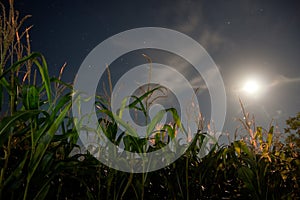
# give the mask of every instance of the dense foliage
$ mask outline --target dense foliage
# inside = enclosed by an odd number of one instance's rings
[[[29,39],[28,28],[22,31],[21,26],[26,17],[20,20],[18,13],[14,11],[11,1],[7,17],[3,6],[0,24],[0,35],[1,55],[0,70],[0,106],[1,110],[0,131],[0,199],[293,199],[300,198],[299,118],[300,114],[287,120],[286,132],[288,136],[285,143],[277,139],[272,126],[268,131],[255,126],[243,108],[244,118],[241,122],[247,135],[225,146],[215,146],[205,158],[200,158],[198,154],[206,134],[200,131],[196,136],[187,151],[177,161],[162,169],[154,172],[138,174],[128,173],[117,171],[102,164],[88,153],[79,151],[74,153],[74,149],[78,149],[77,143],[78,137],[70,111],[72,96],[72,85],[65,83],[61,80],[61,73],[56,77],[49,77],[47,64],[43,56],[38,53],[31,53]],[[119,123],[112,117],[102,117],[99,121],[107,137],[116,144],[123,141],[126,149],[133,151],[141,149],[152,151],[166,145],[166,140],[156,136],[155,146],[145,148],[146,142],[137,142],[136,138],[128,136],[125,132],[121,134],[117,134]],[[175,120],[174,124],[161,127],[162,131],[168,129],[168,137],[174,137],[175,127],[181,126],[179,121]],[[156,90],[152,90],[137,98],[128,108],[133,109]],[[99,100],[99,111],[111,116],[110,110],[105,107],[109,101]],[[176,111],[172,110],[173,117],[177,119]]]

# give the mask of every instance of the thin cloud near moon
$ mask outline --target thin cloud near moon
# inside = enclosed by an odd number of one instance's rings
[[[287,77],[283,75],[278,75],[272,82],[269,86],[268,84],[268,87],[274,87],[280,85],[293,83],[297,83],[300,82],[300,77],[293,78]]]

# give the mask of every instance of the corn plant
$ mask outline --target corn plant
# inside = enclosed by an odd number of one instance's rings
[[[70,114],[71,98],[74,94],[72,85],[65,83],[61,79],[65,64],[57,77],[49,77],[49,69],[45,58],[39,53],[31,53],[29,34],[30,27],[23,30],[21,25],[29,16],[20,19],[19,14],[14,9],[12,0],[10,0],[8,12],[1,3],[2,14],[0,18],[0,48],[1,52],[0,69],[0,187],[0,199],[295,199],[300,198],[300,163],[298,139],[299,131],[299,114],[295,117],[288,119],[286,130],[287,137],[285,142],[277,138],[277,129],[272,126],[267,129],[255,126],[255,120],[246,111],[241,103],[243,117],[240,121],[243,128],[235,133],[241,136],[229,144],[221,146],[215,145],[205,157],[198,156],[208,136],[204,129],[203,121],[199,121],[199,129],[188,148],[180,158],[161,169],[153,172],[136,174],[121,172],[106,166],[93,157],[92,152],[84,151],[78,144],[79,137],[74,124],[74,120]],[[157,113],[150,123],[147,119],[154,93],[163,90],[159,85],[152,88],[148,85],[140,96],[131,96],[132,101],[120,105],[119,113],[113,113],[110,109],[110,96],[106,90],[104,97],[99,95],[95,104],[99,117],[99,124],[106,137],[114,144],[118,146],[123,145],[125,150],[137,153],[144,153],[156,151],[167,145],[170,140],[176,137],[178,130],[185,130],[175,108],[168,108]],[[139,138],[137,132],[122,119],[122,113],[125,109],[141,112],[148,123],[146,138]],[[173,119],[170,123],[160,124],[161,119],[166,113],[170,113]],[[112,85],[109,80],[109,91],[112,92]],[[151,59],[144,55],[147,60],[151,63]],[[111,79],[108,67],[108,79]],[[122,132],[121,127],[126,128]]]
[[[0,91],[1,103],[2,112],[7,114],[0,121],[1,153],[0,198],[21,198],[26,199],[28,196],[38,198],[48,190],[51,178],[45,179],[45,177],[52,175],[47,170],[49,166],[58,155],[54,153],[60,150],[63,140],[57,142],[57,132],[59,128],[65,129],[64,123],[71,105],[71,101],[70,93],[62,96],[54,101],[53,98],[51,82],[56,83],[61,81],[56,78],[50,79],[48,72],[48,67],[45,59],[40,53],[31,53],[29,38],[29,31],[31,27],[25,29],[25,31],[20,33],[21,26],[28,15],[19,20],[19,13],[14,10],[13,1],[9,1],[9,11],[7,17],[5,8],[1,2],[2,13],[0,27],[1,25],[1,58]],[[71,131],[63,131],[62,137],[70,137]],[[7,106],[3,99],[8,96],[10,102]],[[34,184],[35,181],[40,181],[38,185]],[[23,36],[27,37],[23,44]],[[38,77],[42,79],[38,85]],[[19,188],[19,193],[13,192]],[[40,192],[35,193],[31,193],[32,190]],[[34,80],[30,80],[33,74]],[[31,69],[35,69],[34,73]]]

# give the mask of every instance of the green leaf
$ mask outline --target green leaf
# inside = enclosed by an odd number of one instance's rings
[[[123,137],[124,147],[125,145],[125,150],[128,151],[139,153],[142,153],[145,145],[147,144],[147,140],[146,138],[142,138],[134,137],[130,135],[127,135]]]
[[[0,82],[0,112],[2,109],[3,95],[3,86]]]
[[[245,153],[250,157],[248,158],[254,159],[254,155],[252,151],[248,148],[247,144],[243,141],[234,141],[234,143],[233,143],[236,153],[238,153],[239,157],[243,151]]]
[[[126,106],[126,104],[127,98],[124,98],[121,103],[121,108],[120,108],[118,117],[121,118],[122,118],[123,112]]]
[[[9,129],[12,128],[14,128],[18,120],[27,121],[32,117],[37,115],[44,111],[36,110],[31,110],[29,111],[19,111],[13,114],[15,115],[8,117],[2,119],[0,123],[0,134],[1,138],[0,142],[0,146],[2,146],[7,137],[9,133]]]
[[[21,59],[16,62],[10,67],[5,71],[4,71],[0,77],[0,80],[12,71],[14,71],[18,69],[21,65],[30,60],[33,60],[37,58],[37,57],[41,57],[43,56],[39,53],[35,53],[37,52],[33,53]]]
[[[55,83],[59,83],[60,85],[64,85],[66,87],[70,89],[73,89],[72,85],[65,82],[55,77],[51,77],[50,80],[50,82]]]
[[[116,145],[119,145],[126,132],[125,131],[121,133],[118,137],[115,142]]]
[[[26,109],[27,110],[34,110],[39,108],[39,92],[37,88],[33,85],[29,86],[26,86],[24,87],[22,92],[23,94],[23,98],[22,98],[24,106]]]
[[[41,137],[38,141],[38,143],[35,151],[29,163],[29,169],[27,179],[28,183],[39,165],[49,145],[57,130],[61,124],[69,110],[71,106],[71,103],[70,103],[65,106],[65,107],[57,117],[51,125],[48,131],[44,134],[43,133]]]
[[[256,136],[256,138],[260,139],[259,140],[260,145],[264,144],[263,143],[262,127],[257,127]]]
[[[175,124],[172,128],[169,124],[165,124],[163,128],[164,129],[166,129],[168,134],[171,139],[175,138],[176,126]]]
[[[132,95],[131,97],[135,99],[137,99],[133,102],[139,101],[137,102],[139,103],[141,107],[137,107],[135,103],[134,105],[133,103],[126,107],[132,109],[136,109],[142,111],[145,117],[147,117],[147,111],[142,101],[139,97]]]
[[[250,191],[255,192],[255,187],[256,189],[254,182],[255,182],[254,175],[253,171],[247,167],[243,166],[241,166],[238,170],[238,176],[241,181],[245,184],[246,188],[248,188]]]
[[[34,200],[38,200],[45,199],[50,189],[50,180],[45,184],[43,184],[45,185],[41,188],[33,199]]]
[[[151,121],[151,122],[147,127],[147,133],[146,137],[149,137],[153,131],[155,127],[162,119],[166,112],[166,110],[160,110]]]
[[[24,174],[23,169],[27,160],[27,156],[29,152],[30,151],[27,151],[24,156],[23,160],[19,164],[15,170],[11,173],[9,177],[5,180],[4,185],[5,187],[10,181],[15,180],[20,180],[20,176],[22,175],[23,172]]]
[[[183,129],[184,129],[184,128],[181,123],[181,120],[178,114],[176,109],[174,108],[170,108],[166,109],[166,112],[171,112],[173,118],[175,123],[177,124],[177,126]],[[184,131],[186,132],[185,129]]]
[[[114,114],[111,111],[103,109],[98,111],[106,114],[110,117],[110,118],[114,120],[118,123],[125,128],[126,132],[127,130],[129,134],[133,136],[138,137],[138,135],[135,129],[130,126],[129,124],[122,120],[119,116]]]
[[[51,91],[50,78],[48,73],[48,69],[46,61],[44,57],[40,54],[39,55],[39,56],[42,62],[42,64],[41,64],[36,60],[34,60],[34,62],[37,66],[39,69],[39,71],[41,75],[43,83],[44,84],[47,95],[47,98],[50,105],[51,105],[52,101]]]
[[[270,130],[269,130],[267,138],[268,150],[271,149],[272,142],[273,138],[273,134],[274,126],[271,126]]]
[[[160,86],[158,87],[157,87],[145,93],[130,104],[126,107],[130,108],[134,108],[138,103],[140,103],[151,94],[155,91],[160,89],[164,87]]]

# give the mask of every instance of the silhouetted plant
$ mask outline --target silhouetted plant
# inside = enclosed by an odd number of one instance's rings
[[[49,77],[48,66],[44,57],[38,53],[31,53],[30,46],[27,39],[22,43],[22,36],[30,37],[27,28],[23,34],[19,34],[23,20],[19,21],[11,0],[8,18],[3,6],[1,20],[1,55],[0,92],[2,108],[0,126],[0,199],[295,199],[300,198],[300,193],[299,126],[299,114],[287,121],[286,133],[291,134],[287,138],[287,144],[276,138],[273,126],[266,130],[261,127],[256,127],[254,121],[241,105],[244,116],[241,120],[246,136],[227,145],[220,146],[215,145],[205,157],[198,156],[208,134],[204,129],[203,121],[186,152],[177,160],[164,168],[153,172],[136,174],[118,171],[102,164],[88,152],[78,146],[78,134],[74,124],[74,119],[70,116],[71,98],[73,94],[72,85],[62,82],[61,77],[65,65],[57,77]],[[178,114],[174,108],[167,108],[165,112],[170,112],[174,122],[166,124],[158,124],[164,112],[159,113],[153,121],[149,122],[148,137],[144,138],[134,137],[137,133],[123,121],[121,115],[114,115],[110,109],[110,100],[107,93],[105,98],[98,96],[95,106],[100,114],[99,123],[106,137],[117,146],[123,143],[126,150],[134,152],[148,152],[157,150],[166,145],[170,139],[176,137],[177,131],[182,127]],[[129,105],[120,105],[121,109],[133,109],[141,111],[146,118],[152,93],[160,90],[160,86],[152,88],[148,87],[140,97],[135,96]],[[6,95],[10,101],[9,105],[3,100]],[[124,127],[125,131],[121,131],[120,126]],[[131,131],[130,135],[125,132]],[[111,92],[112,86],[109,82]]]

